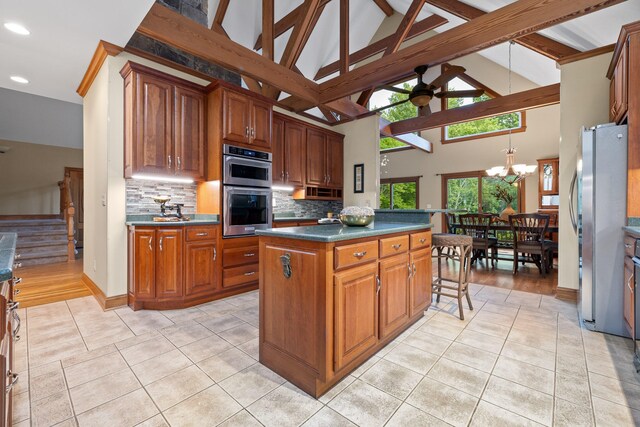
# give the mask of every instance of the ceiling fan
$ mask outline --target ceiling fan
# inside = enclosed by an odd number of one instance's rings
[[[435,90],[446,85],[445,84],[467,70],[463,67],[459,66],[451,66],[429,84],[423,83],[423,76],[428,68],[427,64],[414,68],[417,75],[418,82],[411,91],[393,86],[385,85],[378,87],[391,91],[410,95],[407,99],[387,105],[370,111],[377,112],[409,101],[414,105],[418,107],[418,116],[427,116],[431,114],[431,110],[429,104],[433,97],[440,98],[454,98],[477,97],[481,96],[485,91],[481,89],[454,91],[448,91],[442,90],[435,94]]]

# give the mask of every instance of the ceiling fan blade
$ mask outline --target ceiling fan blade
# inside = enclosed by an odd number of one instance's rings
[[[484,94],[484,90],[480,89],[472,90],[450,91],[443,91],[434,95],[438,98],[459,98],[474,97],[472,98],[478,97]]]
[[[373,112],[377,112],[393,107],[404,103],[409,101],[408,99],[404,99],[406,100],[399,101],[388,105],[371,110],[369,111]]]
[[[431,114],[431,110],[429,105],[425,105],[425,106],[418,107],[418,116],[427,116]]]
[[[433,88],[442,87],[448,82],[466,71],[465,67],[457,66],[452,66],[446,70],[429,84],[429,87]]]
[[[404,94],[410,94],[410,91],[405,89],[396,87],[394,86],[387,85],[383,85],[378,87],[381,89],[385,89],[386,90]]]

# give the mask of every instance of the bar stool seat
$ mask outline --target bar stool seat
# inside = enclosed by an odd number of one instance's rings
[[[468,280],[471,262],[471,253],[473,246],[473,240],[472,236],[454,234],[438,233],[432,235],[432,257],[438,259],[437,276],[432,283],[432,293],[437,295],[436,301],[439,302],[442,295],[452,298],[456,298],[458,301],[460,320],[464,320],[464,316],[462,304],[462,298],[465,296],[471,311],[473,308],[468,291],[469,285]],[[451,278],[443,278],[441,265],[442,259],[450,259],[461,264],[460,265],[457,279]],[[443,289],[455,291],[455,294],[443,292]]]

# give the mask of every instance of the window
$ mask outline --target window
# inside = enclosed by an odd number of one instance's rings
[[[419,177],[409,177],[407,178],[400,178],[382,179],[380,189],[380,209],[417,209],[419,205]]]
[[[446,209],[462,211],[469,213],[488,213],[499,214],[506,208],[508,200],[512,208],[518,212],[524,212],[524,180],[514,185],[508,184],[498,178],[487,177],[485,171],[475,171],[473,172],[448,174],[442,175],[443,195],[443,205]]]
[[[526,113],[523,111],[512,113],[445,126],[442,131],[442,143],[451,143],[480,138],[489,137],[511,133],[522,132],[526,131]],[[447,91],[461,90],[482,89],[486,92],[478,98],[457,98],[441,99],[441,109],[449,109],[484,101],[500,96],[502,96],[464,73],[448,82]],[[442,71],[446,70],[448,64],[443,64]]]
[[[408,99],[408,94],[395,92],[385,89],[381,89],[374,92],[369,102],[370,109],[374,109],[395,103],[404,100]],[[383,118],[393,122],[415,117],[417,114],[417,110],[415,106],[409,102],[407,102],[382,110],[381,114]],[[393,138],[387,137],[380,139],[380,150],[393,150],[410,148],[410,146]],[[394,85],[394,86],[407,91],[410,91],[416,83],[416,78],[411,79],[411,80]]]

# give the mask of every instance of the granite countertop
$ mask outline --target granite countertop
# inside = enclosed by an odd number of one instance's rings
[[[0,233],[0,282],[8,280],[13,277],[13,269],[17,237],[17,233]]]
[[[262,236],[278,237],[325,242],[332,242],[356,239],[396,233],[421,230],[430,228],[434,225],[425,223],[401,223],[379,222],[374,221],[372,224],[366,227],[352,227],[340,225],[326,225],[322,227],[312,226],[306,226],[282,228],[262,230],[257,230],[256,234]]]
[[[626,226],[622,227],[624,232],[628,233],[632,235],[637,238],[640,238],[640,226]]]
[[[311,217],[306,216],[304,217],[296,217],[293,216],[289,217],[277,217],[273,218],[273,222],[281,222],[302,221],[308,221],[321,219],[322,217],[313,216]]]
[[[153,221],[153,217],[158,215],[127,215],[125,225],[128,226],[178,226],[201,225],[215,225],[220,223],[219,219],[219,215],[213,214],[200,214],[190,215],[184,215],[191,218],[189,221],[181,221],[159,222]]]

